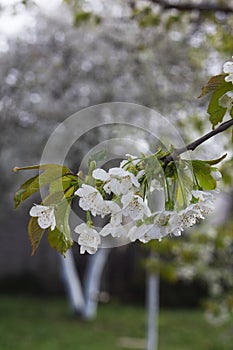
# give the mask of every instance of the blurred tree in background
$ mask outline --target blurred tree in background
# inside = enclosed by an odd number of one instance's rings
[[[11,174],[11,169],[16,165],[38,164],[46,141],[58,123],[77,111],[92,105],[107,102],[121,101],[137,103],[155,109],[167,117],[179,129],[185,141],[191,141],[209,129],[208,118],[205,99],[200,101],[196,99],[200,92],[200,87],[210,75],[220,74],[223,60],[228,60],[233,51],[232,33],[233,23],[233,11],[228,1],[199,2],[193,1],[114,1],[66,1],[56,10],[51,11],[39,1],[19,1],[6,5],[2,4],[1,17],[8,20],[0,25],[1,76],[0,101],[0,126],[1,132],[0,147],[2,200],[1,233],[0,237],[2,249],[0,257],[0,278],[30,274],[37,276],[47,290],[60,290],[58,275],[57,256],[44,245],[33,260],[30,257],[30,249],[27,242],[25,209],[31,204],[24,204],[18,213],[12,213],[12,200],[13,194],[26,175],[16,177]],[[228,185],[227,191],[231,191],[231,180],[232,159],[229,150],[229,137],[222,135],[197,151],[202,158],[216,157],[228,150],[228,161],[224,166],[224,178]],[[81,142],[74,146],[67,160],[67,165],[74,168],[93,144],[97,144],[103,135],[100,130],[82,138]],[[128,248],[118,248],[120,257],[124,250],[128,252]],[[138,248],[129,247],[136,252]]]

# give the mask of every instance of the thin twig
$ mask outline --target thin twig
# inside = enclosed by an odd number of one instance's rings
[[[233,119],[231,119],[221,124],[215,129],[211,131],[194,141],[190,143],[183,147],[176,149],[170,154],[160,159],[164,162],[165,166],[171,161],[173,161],[177,159],[179,155],[190,150],[193,151],[200,145],[209,139],[218,134],[226,130],[232,126],[233,126]]]
[[[172,3],[165,0],[150,0],[151,3],[157,4],[161,6],[162,8],[166,10],[171,9],[176,9],[180,11],[190,11],[194,10],[202,12],[218,12],[229,13],[233,13],[233,8],[227,5],[219,4],[213,4],[209,2],[197,3],[182,3],[176,2]]]

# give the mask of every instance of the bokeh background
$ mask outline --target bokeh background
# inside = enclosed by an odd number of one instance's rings
[[[233,8],[229,1],[128,1],[77,1],[73,0],[48,2],[40,1],[1,0],[0,5],[0,60],[1,64],[0,109],[0,183],[1,187],[0,244],[0,287],[2,330],[0,325],[0,349],[7,350],[14,347],[18,349],[95,349],[146,348],[146,317],[144,307],[146,296],[146,276],[160,274],[160,305],[162,309],[160,327],[160,349],[167,349],[232,349],[232,323],[228,311],[232,306],[232,158],[229,132],[205,144],[194,155],[207,159],[220,156],[227,151],[229,156],[223,168],[222,194],[218,200],[216,213],[208,223],[195,229],[193,241],[189,242],[190,234],[181,239],[183,245],[175,241],[143,247],[138,243],[112,249],[104,265],[98,297],[100,305],[95,321],[91,325],[71,318],[74,310],[70,307],[61,259],[49,246],[45,237],[35,255],[31,258],[31,249],[27,235],[28,212],[33,202],[39,202],[40,198],[37,194],[14,212],[13,199],[15,191],[28,176],[26,172],[12,173],[12,167],[38,164],[47,139],[58,124],[74,113],[92,105],[108,102],[130,102],[152,108],[164,115],[178,130],[186,142],[192,141],[211,128],[206,111],[208,99],[197,99],[202,87],[212,75],[221,74],[223,62],[230,60],[233,52]],[[101,131],[85,135],[72,151],[68,166],[75,169],[92,146],[101,141]],[[74,260],[81,282],[84,283],[89,257],[80,256],[78,246],[74,245],[73,252]],[[204,304],[214,317],[210,316],[211,325],[207,323],[200,308]],[[205,335],[207,331],[214,335],[208,340]],[[200,342],[195,345],[191,344],[194,337]],[[91,328],[93,343],[88,332]],[[207,304],[202,301],[211,296]],[[153,260],[147,260],[152,253]]]

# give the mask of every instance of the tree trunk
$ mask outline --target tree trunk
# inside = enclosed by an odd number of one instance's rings
[[[96,316],[98,304],[98,296],[100,288],[102,274],[110,249],[103,248],[98,250],[96,254],[90,256],[85,274],[84,283],[84,292],[83,290],[75,263],[73,255],[72,250],[67,251],[66,258],[64,258],[59,254],[61,265],[62,276],[66,290],[70,306],[74,314],[86,319],[92,319]]]
[[[87,319],[92,319],[96,316],[98,304],[98,298],[100,289],[101,279],[102,273],[107,259],[110,251],[110,249],[106,248],[102,248],[97,251],[97,253],[89,257],[89,259],[86,273],[85,274],[84,284],[85,304],[84,317]]]
[[[147,290],[147,345],[146,350],[157,350],[158,348],[158,329],[159,307],[159,275],[158,273],[148,272],[147,279],[146,292]],[[150,259],[154,259],[155,258],[151,253],[151,255]]]
[[[85,301],[81,284],[79,276],[76,268],[72,250],[68,250],[66,254],[66,258],[65,258],[59,254],[60,259],[61,263],[61,272],[68,298],[71,309],[76,315],[82,315],[85,305]]]

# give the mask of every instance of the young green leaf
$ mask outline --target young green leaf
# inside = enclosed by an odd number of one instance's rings
[[[48,241],[51,247],[56,250],[64,256],[68,249],[69,249],[72,247],[73,243],[72,239],[67,239],[63,232],[59,231],[56,227],[53,231],[49,229],[48,234]]]
[[[38,190],[38,184],[37,186],[39,174],[29,179],[24,183],[21,185],[19,189],[16,193],[14,197],[15,210],[20,204],[20,203],[32,194]]]
[[[79,184],[79,180],[77,175],[69,174],[61,177],[50,183],[49,190],[49,192],[50,194],[61,191],[61,190],[65,191],[70,187],[73,185],[75,185],[78,189]]]
[[[71,200],[65,200],[63,199],[57,206],[57,207],[55,211],[56,222],[56,226],[55,230],[51,231],[49,228],[48,235],[48,240],[51,247],[55,249],[60,253],[64,255],[65,255],[66,251],[72,246],[73,242],[69,224],[69,219],[71,208]],[[66,197],[72,196],[73,193],[75,189],[76,188],[72,187],[66,192]]]
[[[32,248],[32,256],[34,255],[36,250],[38,247],[43,236],[45,232],[45,229],[42,229],[38,224],[37,219],[36,217],[32,217],[29,222],[28,227],[28,233]]]
[[[211,172],[212,170],[211,166],[204,161],[196,160],[194,160],[192,161],[193,171],[197,179],[199,184],[202,188],[204,190],[212,190],[216,188],[216,180],[211,176]]]
[[[40,166],[35,166],[22,168],[18,168],[18,170],[39,169],[45,170],[44,171],[43,173],[35,176],[28,180],[23,184],[21,185],[19,189],[16,193],[14,197],[15,209],[25,200],[40,189],[42,187],[48,184],[57,179],[63,175],[70,172],[71,171],[67,168],[59,165],[53,164],[46,164],[48,165]]]
[[[219,105],[219,99],[228,91],[232,90],[232,84],[230,83],[225,82],[225,79],[224,81],[220,86],[219,88],[214,91],[210,100],[207,112],[210,114],[209,119],[213,126],[213,129],[218,123],[222,122],[224,116],[227,110],[227,108],[225,108]]]
[[[224,155],[216,159],[210,160],[205,160],[204,162],[210,165],[215,165],[219,163],[224,159],[226,158],[227,154],[226,152]]]
[[[219,74],[221,75],[214,76],[210,78],[206,85],[205,84],[202,88],[201,94],[197,97],[200,98],[210,93],[215,91],[224,83],[224,79],[226,75],[227,74]]]

